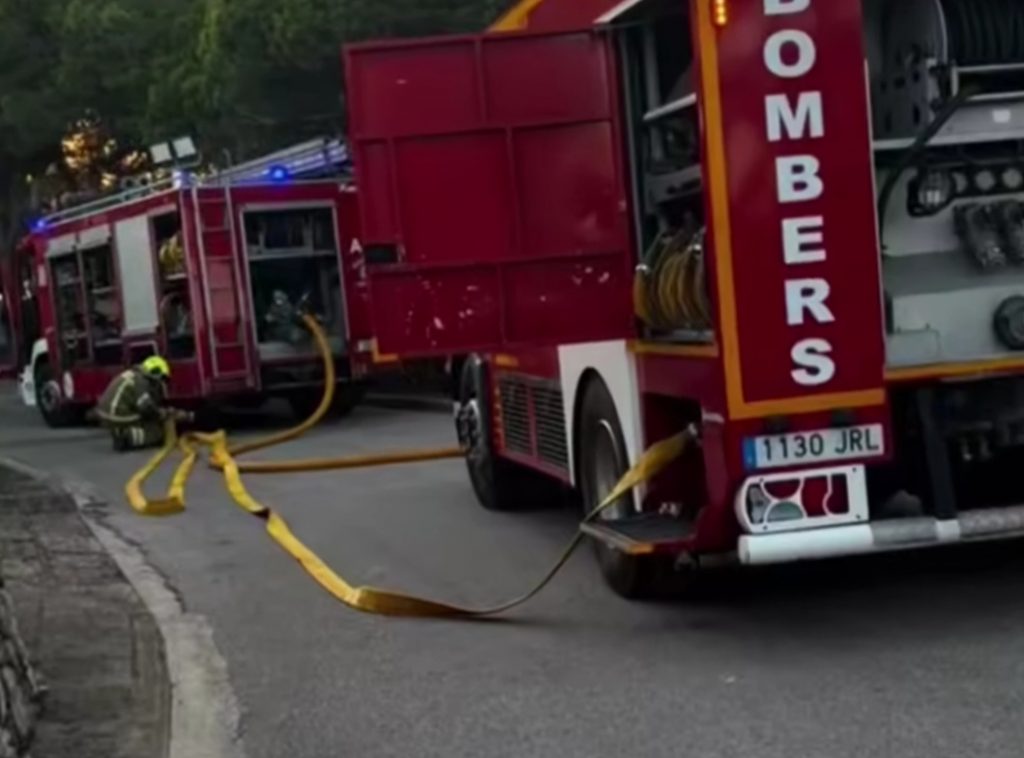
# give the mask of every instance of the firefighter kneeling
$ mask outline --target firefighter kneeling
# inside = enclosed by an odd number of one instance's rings
[[[124,371],[112,381],[100,399],[95,413],[102,425],[111,432],[114,450],[121,451],[140,449],[162,445],[164,438],[164,420],[172,416],[180,421],[190,422],[194,419],[191,413],[166,407],[167,382],[170,376],[170,369],[166,360],[158,356],[151,356],[140,365]]]

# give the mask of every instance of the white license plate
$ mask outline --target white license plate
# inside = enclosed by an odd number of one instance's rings
[[[883,456],[885,452],[885,441],[883,425],[868,425],[748,438],[744,439],[744,462],[747,470],[759,470],[847,460],[859,460]]]

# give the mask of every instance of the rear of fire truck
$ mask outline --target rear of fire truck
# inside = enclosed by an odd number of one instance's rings
[[[1024,438],[1024,5],[990,0],[628,0],[608,6],[588,27],[358,47],[348,53],[348,77],[375,322],[382,349],[403,354],[471,352],[458,400],[458,423],[475,489],[488,508],[513,507],[545,479],[570,485],[591,509],[650,444],[685,429],[698,438],[678,462],[589,526],[606,579],[624,595],[643,595],[656,567],[693,568],[717,558],[763,564],[931,546],[1024,534],[1024,483],[1012,475]],[[427,190],[440,174],[447,178],[444,194]]]
[[[333,353],[339,379],[334,410],[346,412],[359,400],[372,353],[359,249],[351,245],[356,217],[356,193],[345,175],[338,175],[346,154],[341,144],[317,139],[200,180],[172,179],[130,188],[40,220],[15,257],[27,297],[23,311],[38,311],[38,328],[32,327],[20,353],[24,402],[37,406],[48,425],[60,426],[78,421],[122,368],[157,352],[172,363],[171,396],[177,402],[197,407],[256,406],[273,396],[285,397],[303,420],[318,406],[324,371],[314,340],[300,325],[299,314],[309,312],[321,322]]]

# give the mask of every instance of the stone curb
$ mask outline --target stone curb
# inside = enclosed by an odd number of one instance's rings
[[[104,499],[87,483],[67,481],[0,455],[0,471],[7,468],[32,478],[49,491],[44,496],[33,492],[34,496],[52,498],[58,492],[70,497],[85,525],[114,562],[140,599],[152,618],[163,640],[163,653],[170,684],[170,726],[164,754],[170,758],[245,758],[245,751],[239,735],[240,710],[229,681],[227,665],[215,645],[212,630],[204,617],[186,612],[175,592],[154,567],[150,565],[141,551],[99,517],[108,507]],[[7,758],[1,750],[0,758]]]

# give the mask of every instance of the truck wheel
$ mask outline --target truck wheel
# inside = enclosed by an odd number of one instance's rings
[[[583,502],[584,515],[590,514],[612,490],[629,468],[628,456],[620,422],[612,399],[603,380],[593,380],[586,386],[582,400],[580,423],[578,427],[579,453],[578,476]],[[646,599],[657,593],[662,576],[671,565],[659,557],[631,556],[594,540],[595,555],[605,582],[620,596],[630,599]],[[632,497],[627,495],[605,511],[600,518],[611,520],[625,517],[633,512]]]
[[[59,382],[48,361],[41,361],[37,363],[34,374],[36,401],[37,406],[46,424],[52,428],[61,428],[70,426],[81,421],[84,415],[81,409],[65,402]]]
[[[356,407],[362,402],[366,394],[366,387],[364,383],[358,382],[345,382],[337,386],[335,392],[330,412],[335,418],[344,418],[351,414]]]
[[[464,362],[459,385],[459,406],[456,422],[458,436],[465,453],[465,458],[470,479],[479,503],[487,510],[498,511],[522,510],[557,495],[555,487],[540,474],[500,457],[495,450],[492,437],[491,404],[485,364],[478,356],[472,356]]]

